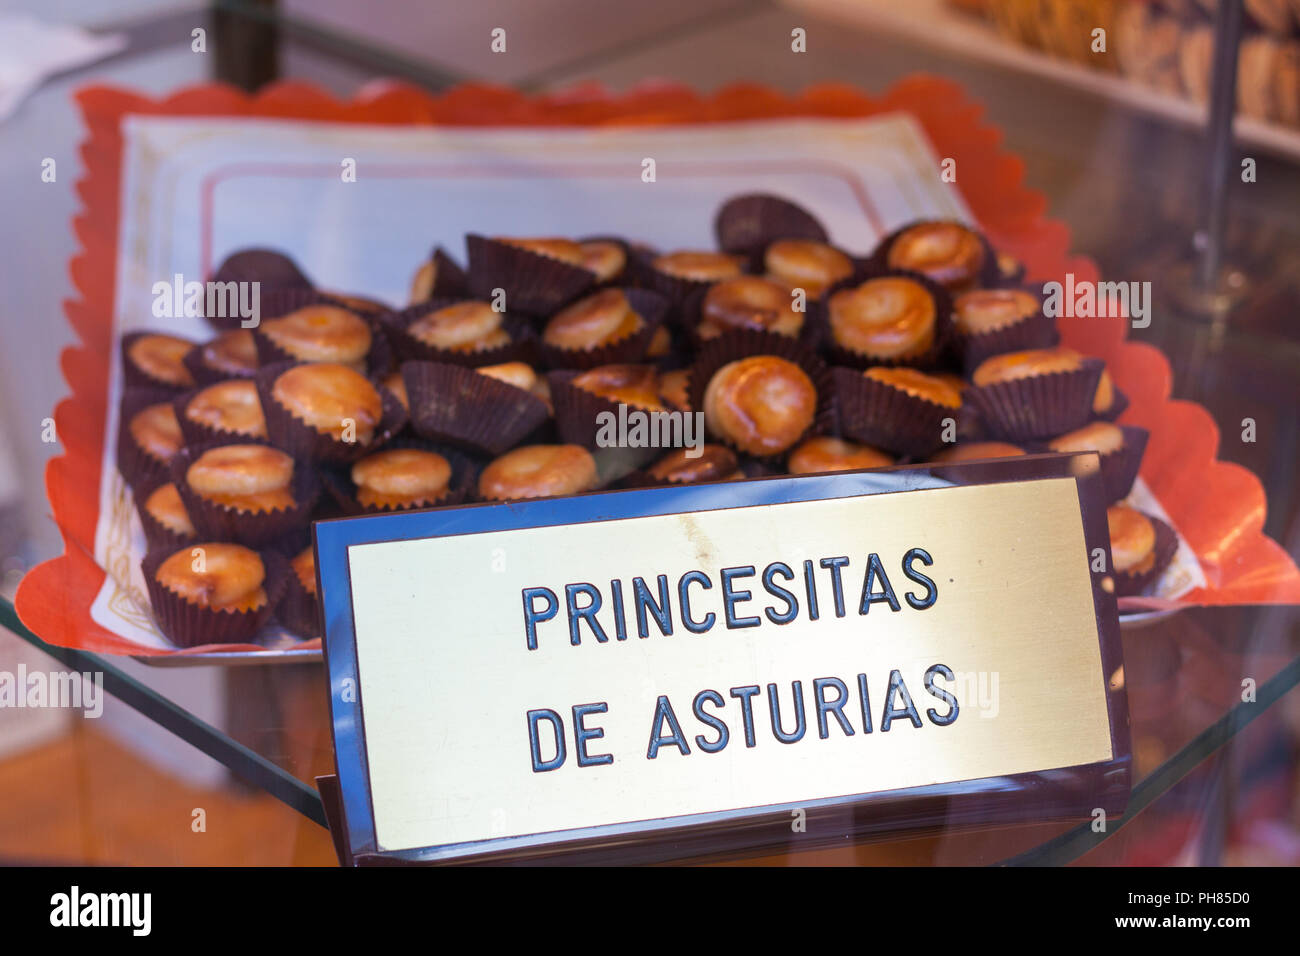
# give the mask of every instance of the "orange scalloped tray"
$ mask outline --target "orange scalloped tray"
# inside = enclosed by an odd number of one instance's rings
[[[258,117],[397,125],[520,126],[708,123],[782,117],[864,117],[897,110],[911,113],[925,129],[939,156],[956,157],[963,172],[960,185],[965,201],[996,245],[1023,259],[1032,279],[1046,281],[1073,272],[1078,280],[1097,280],[1099,271],[1090,259],[1069,255],[1069,228],[1045,217],[1046,197],[1023,185],[1024,162],[1000,148],[1001,131],[982,122],[982,107],[949,80],[920,75],[905,79],[877,98],[843,85],[818,85],[792,97],[759,85],[735,85],[707,97],[681,85],[649,84],[617,97],[591,84],[536,98],[503,88],[469,85],[438,95],[391,83],[375,84],[347,103],[305,84],[283,83],[251,97],[222,85],[204,85],[158,100],[113,88],[89,87],[77,95],[90,135],[80,148],[87,172],[77,187],[84,207],[73,223],[82,248],[69,266],[77,297],[66,304],[66,314],[81,342],[63,351],[60,365],[73,394],[58,404],[54,418],[66,452],[47,467],[46,488],[65,546],[64,554],[33,569],[23,578],[15,602],[22,621],[48,643],[104,653],[143,655],[262,650],[250,645],[210,645],[185,651],[142,648],[93,622],[89,610],[106,576],[93,559],[112,331],[122,120],[128,114]],[[1154,347],[1125,341],[1127,323],[1121,319],[1059,319],[1063,343],[1106,361],[1116,383],[1132,401],[1122,420],[1151,430],[1141,475],[1197,555],[1208,583],[1173,602],[1145,599],[1125,603],[1128,608],[1218,604],[1300,603],[1300,572],[1287,552],[1262,533],[1267,502],[1260,481],[1245,468],[1215,459],[1220,435],[1210,415],[1197,404],[1170,399],[1171,375],[1167,359]]]

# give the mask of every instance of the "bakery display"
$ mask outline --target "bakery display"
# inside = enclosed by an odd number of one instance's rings
[[[838,246],[812,214],[780,196],[749,195],[724,202],[713,221],[720,248],[660,252],[623,237],[468,238],[465,270],[441,247],[413,267],[411,304],[398,308],[350,294],[317,290],[288,259],[260,250],[234,254],[218,271],[274,277],[262,320],[252,329],[216,327],[210,341],[190,342],[158,331],[126,335],[118,463],[131,489],[153,560],[166,551],[149,591],[167,603],[167,633],[180,644],[211,634],[213,604],[194,603],[200,586],[167,563],[195,540],[222,544],[222,574],[251,581],[263,550],[287,561],[282,608],[250,587],[218,608],[247,622],[266,612],[303,637],[319,631],[307,534],[315,518],[577,494],[605,487],[646,487],[879,468],[929,460],[938,465],[1046,452],[1093,452],[1107,502],[1123,509],[1141,463],[1148,433],[1114,421],[1128,405],[1100,361],[1062,347],[1041,293],[1025,283],[1023,266],[966,223],[911,222],[856,255]],[[1158,518],[1112,508],[1117,587],[1132,594],[1150,587],[1165,567],[1167,536]],[[607,475],[595,456],[610,444],[608,426],[637,416],[701,424]]]

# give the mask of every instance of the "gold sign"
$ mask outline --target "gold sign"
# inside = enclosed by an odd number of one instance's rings
[[[722,484],[711,510],[350,545],[346,548],[375,847],[386,852],[573,830],[780,805],[1103,762],[1113,755],[1094,598],[1076,481],[1061,477],[727,508]]]

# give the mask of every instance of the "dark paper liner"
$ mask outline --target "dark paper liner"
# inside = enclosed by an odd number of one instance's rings
[[[970,385],[963,391],[963,398],[976,408],[990,438],[1011,442],[1034,441],[1064,434],[1082,427],[1092,416],[1092,402],[1104,363],[1097,359],[1083,359],[1079,370],[1044,374],[983,386]]]
[[[189,419],[185,416],[184,411],[189,402],[207,386],[205,384],[174,399],[172,403],[186,447],[200,449],[205,449],[216,445],[237,444],[269,444],[268,438],[260,438],[222,429],[217,429]]]
[[[653,264],[654,255],[638,254],[628,262],[636,283],[665,297],[670,304],[665,320],[671,325],[683,328],[687,325],[683,311],[685,303],[695,294],[701,294],[719,280],[693,280],[670,275],[655,268]],[[751,274],[742,270],[742,275]]]
[[[736,457],[736,467],[726,474],[711,478],[689,482],[683,481],[675,481],[658,477],[651,473],[650,468],[662,458],[676,450],[670,450],[661,455],[643,468],[639,468],[630,473],[615,484],[618,488],[676,487],[730,480],[732,472],[742,471],[741,455],[737,454],[728,446],[723,446]]]
[[[598,242],[618,245],[623,251],[625,259],[623,269],[610,279],[596,281],[593,290],[605,288],[626,286],[634,281],[632,266],[633,260],[636,253],[630,243],[624,237],[609,235],[596,235],[583,237],[577,240],[581,244]]]
[[[703,412],[705,394],[710,380],[724,366],[731,362],[758,354],[778,357],[798,365],[812,381],[817,393],[817,405],[811,425],[784,449],[769,456],[758,456],[745,451],[723,436],[714,436],[718,441],[731,447],[744,460],[748,459],[774,469],[773,473],[782,473],[785,454],[812,435],[827,433],[833,429],[835,418],[835,391],[830,369],[817,354],[796,340],[767,333],[772,350],[756,353],[744,351],[745,343],[728,335],[705,343],[699,350],[689,373],[688,394],[692,410]]]
[[[1115,452],[1101,456],[1100,473],[1107,504],[1122,500],[1128,496],[1138,475],[1150,432],[1142,427],[1124,425],[1120,427],[1124,437],[1122,447]]]
[[[152,607],[153,618],[162,633],[179,647],[192,647],[210,644],[249,643],[268,621],[280,601],[286,586],[286,576],[293,574],[285,558],[275,551],[259,550],[265,571],[264,590],[269,598],[262,608],[248,612],[216,611],[193,604],[158,583],[155,578],[156,571],[173,552],[159,550],[145,555],[141,565]]]
[[[461,504],[475,491],[481,466],[480,462],[457,448],[411,439],[398,439],[375,452],[404,448],[410,448],[437,453],[447,460],[452,470],[447,493],[437,501],[417,507],[378,507],[362,505],[357,499],[357,489],[347,468],[335,468],[324,471],[321,476],[325,489],[345,516],[384,514],[421,510]]]
[[[1011,288],[1022,287],[1027,273],[1027,268],[1024,262],[1008,255],[1009,262],[1004,264],[1001,260],[1001,254],[995,254],[996,276],[992,287],[1003,288]]]
[[[466,238],[469,267],[468,278],[470,291],[477,298],[490,302],[494,288],[505,289],[507,311],[538,316],[548,315],[579,297],[596,283],[595,274],[586,269],[522,248],[470,233]]]
[[[391,312],[395,306],[390,303],[364,296],[333,291],[323,291],[322,295],[332,304],[355,313],[368,321],[372,322],[382,315]]]
[[[310,290],[282,290],[268,297],[270,312],[265,301],[262,319],[273,319],[312,305],[330,305],[349,311],[366,321],[371,331],[371,345],[365,359],[366,373],[371,378],[382,378],[391,372],[394,366],[394,354],[383,326],[374,316],[363,313],[336,297]],[[287,352],[266,335],[260,325],[252,330],[260,367],[284,362],[297,363],[306,361]]]
[[[118,412],[117,466],[128,486],[134,489],[155,484],[169,475],[169,463],[150,455],[136,443],[129,430],[129,424],[134,415],[154,404],[172,403],[176,395],[175,390],[151,388],[126,388],[120,398]]]
[[[566,349],[547,344],[540,336],[536,346],[541,363],[551,369],[566,369],[587,370],[608,364],[636,364],[642,361],[655,333],[664,320],[670,305],[665,297],[653,291],[637,288],[623,288],[623,292],[632,308],[643,320],[642,326],[638,331],[619,340],[588,350]]]
[[[841,436],[902,456],[924,458],[943,444],[944,418],[958,419],[960,410],[911,395],[903,390],[868,377],[857,369],[837,367],[832,369],[836,400],[838,430]]]
[[[209,281],[224,283],[233,281],[238,283],[255,282],[260,284],[259,299],[263,301],[268,293],[281,289],[312,289],[312,284],[295,262],[287,256],[273,250],[256,248],[237,251],[225,259]],[[241,316],[208,316],[205,311],[205,320],[214,328],[224,331],[241,328],[243,320]]]
[[[151,335],[164,335],[176,338],[185,338],[168,332],[149,330],[140,330],[123,335],[120,344],[124,388],[129,389],[144,388],[170,392],[174,396],[190,389],[192,385],[174,385],[154,378],[136,366],[128,354],[131,344],[141,337]]]
[[[150,495],[160,487],[170,482],[170,473],[164,478],[133,493],[134,501],[146,541],[148,551],[164,550],[170,553],[178,550],[185,545],[199,541],[197,536],[181,536],[157,521],[146,509],[145,504]]]
[[[962,287],[962,291],[982,287],[993,287],[998,285],[1001,273],[997,263],[996,252],[986,236],[978,229],[966,223],[953,219],[917,219],[902,225],[884,237],[867,260],[871,268],[879,270],[887,270],[891,268],[888,263],[888,250],[901,234],[916,226],[931,223],[950,222],[972,232],[979,238],[984,250],[982,267],[969,285]]]
[[[603,412],[609,412],[617,416],[620,404],[571,384],[578,373],[572,370],[551,371],[546,376],[550,388],[556,428],[561,443],[580,445],[590,450],[600,447],[596,441],[599,430],[596,417]],[[629,405],[629,411],[633,408],[649,412],[654,410]]]
[[[502,326],[510,336],[510,341],[502,346],[471,351],[462,351],[438,348],[421,341],[407,331],[409,326],[428,313],[467,300],[463,299],[432,299],[383,316],[380,321],[392,343],[399,364],[409,361],[427,361],[473,368],[519,361],[532,365],[537,363],[537,341],[532,324],[526,319],[507,313],[503,313]]]
[[[952,297],[946,289],[920,273],[904,270],[869,267],[829,287],[820,301],[824,317],[825,339],[825,351],[830,362],[834,365],[860,369],[871,367],[909,367],[924,370],[946,369],[949,365],[955,331],[952,320]],[[890,358],[865,354],[840,345],[835,341],[830,319],[830,297],[842,289],[855,287],[875,278],[902,278],[911,280],[923,286],[930,295],[935,307],[935,324],[933,341],[925,351],[910,356]]]
[[[268,432],[269,444],[289,454],[299,461],[350,463],[384,444],[402,430],[408,420],[407,411],[390,391],[377,382],[372,381],[382,400],[382,414],[371,441],[367,444],[338,441],[328,434],[320,432],[295,416],[273,398],[272,391],[275,380],[284,372],[299,363],[278,363],[259,370],[256,381]]]
[[[970,376],[981,362],[994,355],[1010,352],[1054,347],[1059,344],[1060,336],[1054,319],[1040,311],[1002,328],[974,334],[961,333],[954,324],[954,339],[961,356],[965,375]],[[1031,292],[1042,302],[1041,295]]]
[[[679,321],[688,340],[686,352],[688,365],[693,361],[692,351],[697,351],[709,343],[723,341],[735,337],[743,343],[743,347],[754,347],[759,350],[749,354],[767,354],[766,343],[783,340],[797,342],[812,352],[819,350],[828,338],[825,303],[819,300],[808,300],[801,328],[797,335],[790,336],[764,329],[738,328],[725,331],[711,339],[701,339],[697,331],[702,320],[702,308],[711,284],[692,292],[681,305],[679,311]]]
[[[714,232],[719,246],[724,252],[746,256],[755,265],[770,242],[782,239],[798,239],[829,243],[829,235],[819,220],[804,208],[789,200],[770,194],[745,194],[730,199],[719,208],[714,220]]]
[[[1112,401],[1110,407],[1104,410],[1093,413],[1105,421],[1115,421],[1126,411],[1130,403],[1128,397],[1117,387],[1112,384]]]
[[[543,424],[551,415],[546,403],[531,393],[473,370],[443,363],[407,362],[401,368],[411,405],[411,424],[414,431],[425,438],[488,454],[497,457],[520,443]]]
[[[429,299],[452,297],[462,297],[468,295],[469,290],[468,273],[440,246],[436,246],[430,258],[435,267],[435,281]]]
[[[250,512],[216,503],[194,492],[186,482],[186,470],[205,450],[185,448],[172,460],[169,479],[175,484],[200,540],[232,541],[251,547],[276,546],[285,549],[291,546],[306,543],[313,511],[321,492],[321,485],[315,469],[308,463],[296,460],[291,486],[295,507],[281,510]]]
[[[1143,512],[1153,526],[1155,533],[1155,560],[1151,568],[1140,573],[1114,571],[1115,597],[1128,597],[1141,595],[1160,578],[1171,562],[1178,547],[1177,535],[1167,523],[1153,516]]]
[[[256,368],[246,373],[233,373],[208,367],[202,360],[202,350],[207,343],[199,343],[184,357],[183,362],[190,372],[199,388],[215,383],[232,379],[252,379],[256,373]]]
[[[309,639],[322,636],[319,613],[320,606],[316,596],[310,593],[304,588],[292,566],[291,558],[287,560],[289,565],[283,597],[275,609],[274,616],[284,628],[301,639]]]

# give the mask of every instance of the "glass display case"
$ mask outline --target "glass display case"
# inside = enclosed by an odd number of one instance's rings
[[[317,591],[322,579],[281,567],[276,625],[255,635],[169,628],[139,541],[189,546],[141,523],[148,491],[193,475],[171,463],[144,488],[142,459],[120,451],[140,410],[173,403],[221,373],[128,401],[150,367],[122,334],[169,327],[193,343],[239,327],[239,315],[186,312],[181,262],[204,277],[239,279],[241,249],[287,251],[312,281],[272,283],[281,259],[242,261],[262,285],[262,320],[313,306],[347,312],[393,349],[380,375],[372,339],[359,360],[377,383],[408,359],[435,359],[432,383],[402,372],[407,432],[377,407],[374,428],[396,448],[425,452],[437,434],[454,493],[470,467],[462,502],[489,500],[481,470],[562,409],[574,371],[652,361],[649,326],[639,351],[567,363],[547,324],[578,292],[532,308],[536,351],[458,364],[451,350],[408,333],[421,302],[493,296],[464,234],[600,237],[639,267],[619,280],[663,299],[674,344],[660,371],[699,370],[707,281],[677,296],[641,248],[712,248],[715,212],[736,195],[779,193],[797,208],[752,212],[767,236],[845,246],[849,267],[830,292],[885,279],[938,288],[880,252],[909,221],[959,222],[984,244],[981,278],[934,297],[949,358],[933,364],[885,359],[883,366],[951,372],[964,390],[984,388],[962,335],[962,292],[1030,290],[1039,311],[1055,278],[1132,289],[1123,316],[1073,314],[1070,286],[1057,338],[1021,342],[1048,351],[1063,337],[1080,363],[1100,355],[1129,407],[1084,416],[1149,433],[1139,481],[1116,494],[1178,535],[1171,572],[1117,608],[1122,667],[1106,677],[1124,696],[1126,810],[1100,824],[1090,805],[969,820],[942,794],[887,833],[862,834],[863,808],[849,804],[822,814],[818,841],[790,825],[741,849],[688,833],[656,860],[771,865],[1294,865],[1300,862],[1300,595],[1300,490],[1294,468],[1300,448],[1300,272],[1300,8],[1280,3],[992,0],[592,3],[223,2],[192,9],[161,2],[43,6],[25,31],[57,55],[21,64],[32,76],[0,112],[8,304],[0,329],[0,499],[5,597],[0,604],[0,667],[14,692],[0,709],[0,860],[23,863],[329,865],[353,859],[339,826],[338,707],[314,608],[292,618],[285,589]],[[511,442],[493,417],[483,439],[418,420],[471,369],[523,358],[550,376],[549,406]],[[353,455],[322,469],[321,508],[284,536],[271,515],[207,536],[310,557],[308,520],[365,511]],[[290,352],[260,330],[245,385],[268,408]],[[839,339],[829,292],[813,352],[821,370],[865,367]],[[726,475],[763,482],[794,472],[785,446],[775,456],[730,450]],[[625,488],[652,463],[596,454],[597,484]],[[1028,453],[1079,452],[1052,432],[984,434]],[[878,466],[934,464],[939,444],[885,449]],[[316,463],[266,414],[263,450]],[[184,428],[184,467],[218,445],[197,423]],[[851,404],[841,397],[823,432],[843,438]],[[773,270],[738,244],[744,272]],[[575,444],[561,422],[546,444]],[[328,619],[324,647],[340,646]]]

